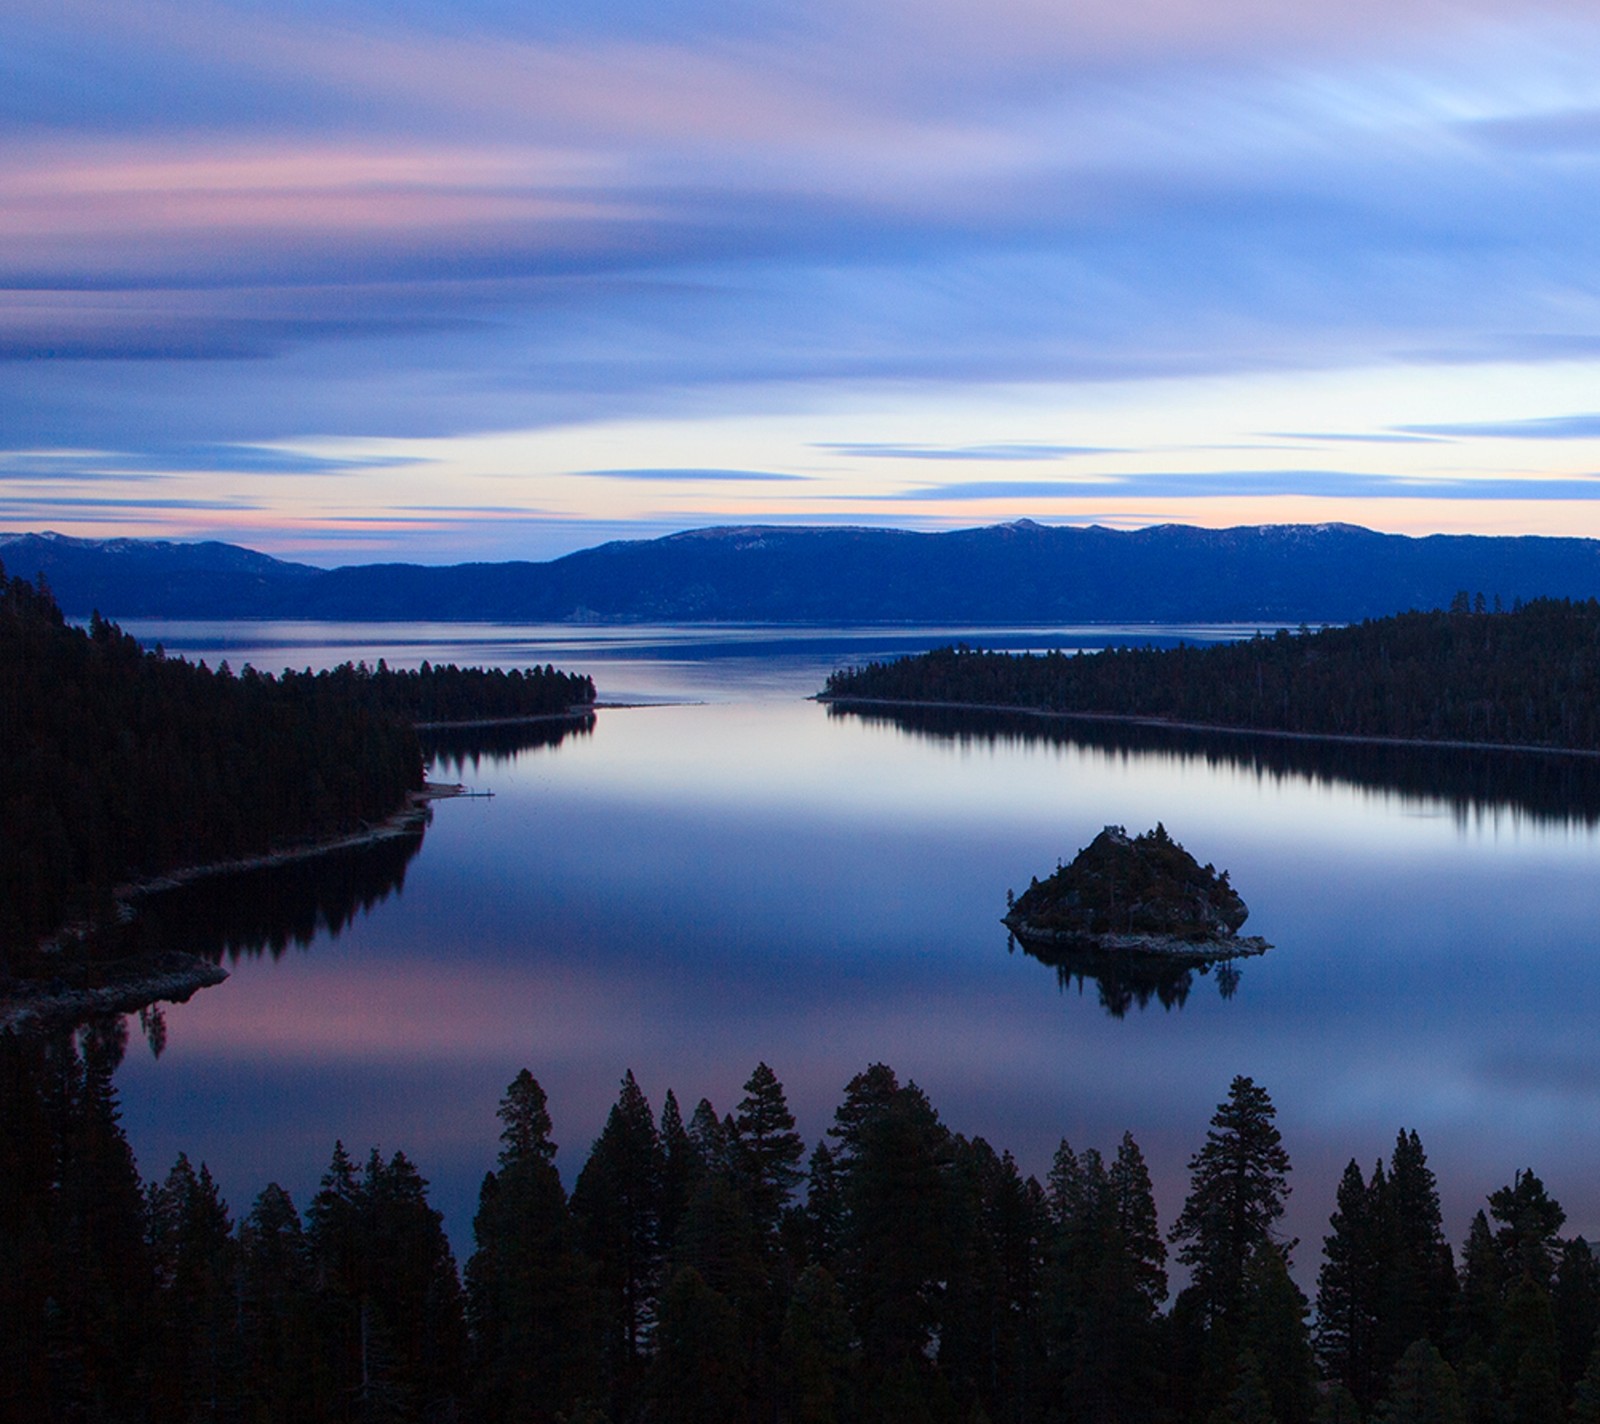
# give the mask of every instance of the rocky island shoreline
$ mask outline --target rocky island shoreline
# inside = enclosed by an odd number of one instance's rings
[[[1229,882],[1228,872],[1200,865],[1159,823],[1154,829],[1131,839],[1122,826],[1108,825],[1069,865],[1061,866],[1044,881],[1035,878],[1021,897],[1012,895],[1004,922],[1018,941],[1036,952],[1143,955],[1198,964],[1265,953],[1272,946],[1259,937],[1240,937],[1238,931],[1248,916],[1247,907]]]

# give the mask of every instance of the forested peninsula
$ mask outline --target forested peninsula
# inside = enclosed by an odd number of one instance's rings
[[[0,759],[0,814],[7,829],[0,865],[0,976],[28,977],[47,969],[40,942],[69,922],[93,923],[113,913],[119,888],[194,866],[241,861],[287,847],[349,836],[397,813],[423,785],[424,761],[414,726],[424,723],[545,716],[593,707],[593,681],[547,668],[510,672],[423,666],[415,671],[347,665],[321,673],[212,669],[149,650],[98,615],[84,629],[68,623],[45,587],[6,575],[0,566],[0,727],[5,729],[5,754]]]
[[[832,673],[821,696],[823,701],[955,705],[1135,720],[1268,733],[1600,752],[1600,602],[1541,599],[1501,612],[1461,594],[1449,610],[1405,613],[1346,626],[1275,634],[1202,647],[1119,647],[1093,653],[1002,654],[955,647]]]
[[[727,1113],[702,1098],[687,1115],[669,1090],[656,1112],[631,1072],[568,1188],[557,1168],[552,1113],[538,1081],[524,1069],[499,1104],[501,1152],[483,1181],[465,1272],[460,1273],[419,1165],[401,1151],[353,1155],[337,1143],[319,1188],[300,1206],[276,1183],[233,1212],[206,1167],[181,1156],[166,1174],[142,1183],[119,1125],[112,1076],[127,1030],[108,1019],[55,1041],[0,1037],[0,1147],[10,1165],[0,1266],[0,1420],[250,1420],[268,1424],[711,1424],[1354,1424],[1377,1420],[1547,1424],[1600,1418],[1600,1271],[1584,1238],[1563,1236],[1564,1210],[1531,1170],[1488,1194],[1456,1255],[1444,1234],[1436,1181],[1417,1133],[1399,1130],[1389,1159],[1344,1169],[1316,1273],[1314,1326],[1280,1226],[1292,1170],[1266,1088],[1237,1076],[1190,1159],[1188,1195],[1165,1233],[1143,1153],[1130,1133],[1107,1151],[1061,1140],[1044,1181],[1022,1174],[1010,1153],[949,1128],[921,1088],[877,1062],[850,1079],[824,1138],[807,1153],[777,1074],[760,1063]],[[1188,1279],[1169,1302],[1169,1259]]]

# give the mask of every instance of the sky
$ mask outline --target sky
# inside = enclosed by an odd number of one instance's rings
[[[1600,10],[1595,0],[1074,0],[590,0],[582,6],[478,0],[139,0],[0,0],[0,530],[231,541],[315,564],[553,557],[581,546],[711,524],[859,524],[938,530],[1020,518],[1121,527],[1343,521],[1396,532],[1600,534]]]

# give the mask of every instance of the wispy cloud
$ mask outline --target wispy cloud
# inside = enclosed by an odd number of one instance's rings
[[[874,493],[855,496],[864,501],[917,503],[1114,498],[1177,498],[1198,499],[1285,496],[1356,499],[1529,500],[1600,500],[1600,474],[1559,479],[1473,477],[1469,478],[1387,476],[1328,470],[1281,470],[1190,473],[1147,472],[1122,476],[1054,481],[977,481],[926,485],[890,493]]]
[[[570,472],[573,477],[632,481],[698,483],[711,482],[752,483],[781,482],[804,482],[812,477],[802,475],[752,470],[662,467],[655,468],[596,469]]]
[[[1319,443],[1366,444],[1386,445],[1395,444],[1425,444],[1436,443],[1440,437],[1418,433],[1405,433],[1393,431],[1365,432],[1360,433],[1314,431],[1310,432],[1267,432],[1264,438],[1271,439]]]
[[[277,0],[241,7],[223,0],[20,0],[8,17],[0,101],[0,426],[9,442],[141,451],[181,436],[217,448],[356,436],[436,438],[667,417],[682,424],[802,411],[813,423],[773,451],[687,440],[681,449],[604,447],[617,470],[580,472],[619,485],[795,480],[796,450],[824,449],[875,499],[886,461],[1041,464],[1122,450],[1215,448],[1271,421],[1313,445],[1393,447],[1397,461],[1431,440],[1588,438],[1587,417],[1475,423],[1482,402],[1383,411],[1374,433],[1339,431],[1337,414],[1251,404],[1244,383],[1354,373],[1380,393],[1392,373],[1593,361],[1600,356],[1600,290],[1591,279],[1600,195],[1575,166],[1600,149],[1600,83],[1581,60],[1600,40],[1590,7],[1515,0],[1352,0],[1341,6],[1214,4],[933,0],[816,1],[803,18],[774,5],[521,7],[471,0],[445,8],[355,0],[333,12]],[[1001,429],[1083,430],[1084,444],[980,440],[949,422],[918,426],[905,413],[975,390],[1017,401]],[[1143,436],[1204,381],[1225,382],[1232,420]],[[350,464],[228,463],[222,456],[171,473],[344,475]],[[1308,476],[1251,483],[1224,471],[1212,483],[1270,497],[1318,485]],[[809,443],[814,433],[886,430],[927,438]],[[63,479],[154,470],[155,465],[56,466]],[[1394,480],[1350,474],[1350,498],[1396,492]],[[595,483],[588,513],[612,512],[620,495]],[[1073,491],[1125,492],[1137,484],[1106,478]],[[1114,382],[1119,403],[1083,395]],[[1417,489],[1458,499],[1448,481]]]
[[[112,513],[120,514],[185,511],[216,511],[239,512],[259,509],[259,505],[249,500],[229,498],[177,498],[119,499],[42,494],[33,498],[22,495],[0,497],[0,514],[34,519],[51,517],[51,512],[70,512],[79,516]]]
[[[952,446],[918,443],[867,442],[813,442],[813,447],[833,453],[863,458],[903,459],[938,461],[1005,462],[1051,461],[1077,455],[1110,453],[1108,447],[1098,446],[1048,444],[1029,442],[1008,442],[980,445]]]
[[[1573,440],[1600,438],[1600,414],[1579,414],[1573,415],[1501,421],[1469,421],[1400,427],[1406,432],[1424,436],[1460,439]]]
[[[241,444],[179,444],[128,451],[28,450],[0,451],[0,479],[146,480],[168,474],[333,475],[367,473],[376,470],[429,464],[428,458],[415,456],[328,455],[278,447]]]

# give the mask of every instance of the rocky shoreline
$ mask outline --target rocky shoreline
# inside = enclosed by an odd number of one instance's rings
[[[97,1014],[132,1013],[155,1002],[184,1002],[200,989],[219,984],[230,976],[220,965],[196,955],[174,952],[128,966],[95,966],[107,970],[107,983],[74,986],[61,979],[23,984],[20,994],[7,992],[0,1000],[0,1034],[34,1033],[69,1027]]]
[[[1084,954],[1144,955],[1179,962],[1202,964],[1263,954],[1274,946],[1259,936],[1212,936],[1197,940],[1174,935],[1129,933],[1110,933],[1098,934],[1041,927],[1019,917],[1005,916],[1003,921],[1018,941],[1028,948],[1053,950],[1058,953]]]

